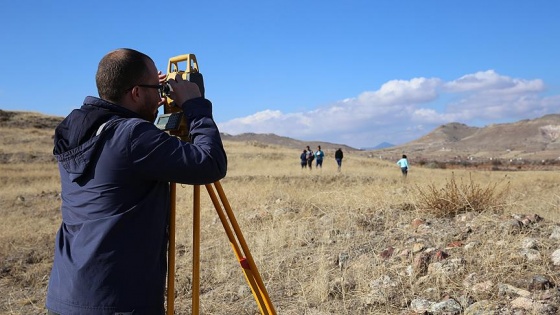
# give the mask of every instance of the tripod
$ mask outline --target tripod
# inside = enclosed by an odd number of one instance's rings
[[[275,310],[271,302],[261,277],[230,206],[224,191],[219,181],[214,183],[205,185],[207,191],[216,210],[230,242],[236,257],[240,265],[261,313],[264,314],[276,315]],[[200,305],[199,301],[200,285],[199,277],[200,267],[200,186],[195,184],[193,194],[193,267],[192,296],[192,314],[198,315]],[[175,230],[176,208],[175,204],[176,196],[176,184],[171,182],[171,208],[169,229],[168,274],[167,305],[167,315],[174,315],[174,290],[175,268]]]
[[[230,205],[219,181],[205,186],[232,246],[235,255],[242,269],[260,310],[261,314],[276,315],[275,311],[251,254],[240,230]],[[193,198],[193,266],[192,295],[192,315],[199,315],[200,277],[200,185],[194,185]],[[168,271],[167,294],[167,315],[174,315],[175,248],[176,196],[176,183],[170,183],[170,195],[171,205],[169,227]],[[198,85],[203,97],[204,95],[204,85],[202,75],[199,71],[197,60],[194,54],[187,54],[170,58],[167,70],[167,79],[174,79],[178,75]],[[171,134],[178,137],[184,141],[189,142],[189,135],[184,117],[178,108],[170,105],[173,100],[169,99],[165,107],[165,114],[158,117],[156,124],[160,129],[169,130]],[[179,70],[179,62],[187,62],[184,72]]]

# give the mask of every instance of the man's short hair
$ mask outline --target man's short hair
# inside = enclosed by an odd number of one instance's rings
[[[96,84],[100,98],[115,103],[119,103],[126,92],[136,85],[144,83],[141,80],[145,80],[148,73],[148,61],[151,61],[151,58],[144,54],[135,50],[126,48],[122,48],[110,52],[103,57],[99,63],[96,75]]]

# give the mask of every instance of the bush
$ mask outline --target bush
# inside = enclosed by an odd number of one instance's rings
[[[485,188],[473,181],[471,176],[469,176],[469,182],[465,183],[462,181],[458,184],[453,173],[451,177],[446,183],[444,187],[439,189],[433,183],[424,189],[417,186],[419,198],[418,204],[420,209],[438,217],[447,217],[454,216],[460,213],[491,211],[497,212],[503,210],[505,203],[505,199],[509,193],[509,181],[503,189],[499,189],[499,183],[489,183]]]

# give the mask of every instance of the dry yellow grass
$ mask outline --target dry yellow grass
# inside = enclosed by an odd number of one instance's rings
[[[544,275],[556,282],[560,279],[558,269],[550,263],[549,254],[558,244],[548,238],[555,223],[560,221],[560,185],[557,172],[504,172],[428,169],[414,166],[414,157],[410,156],[412,167],[407,180],[403,181],[396,163],[345,152],[341,173],[337,170],[333,152],[328,152],[322,169],[300,169],[299,151],[256,143],[226,142],[230,168],[222,184],[278,314],[397,314],[410,309],[410,301],[417,297],[438,300],[447,295],[456,298],[468,296],[476,300],[489,300],[506,307],[510,305],[498,294],[498,283],[513,283],[534,274]],[[58,172],[55,163],[0,163],[0,259],[2,266],[0,273],[0,314],[40,314],[44,312],[44,296],[50,268],[55,233],[60,223]],[[257,314],[258,310],[229,244],[226,235],[204,188],[202,192],[201,243],[201,314]],[[509,182],[509,192],[505,199],[503,213],[482,211],[444,221],[422,209],[417,188],[444,187],[453,174],[457,180],[470,180],[485,187],[493,183]],[[176,314],[189,314],[191,302],[192,230],[192,186],[178,186]],[[443,249],[451,242],[457,240],[468,224],[471,230],[464,239],[478,244],[475,249],[447,248],[449,259],[462,258],[462,266],[453,274],[426,272],[414,268],[414,274],[406,273],[416,263],[415,246]],[[510,218],[509,214],[537,214],[545,220],[516,234],[502,227]],[[537,238],[543,259],[531,262],[519,254],[517,245],[527,237]],[[31,139],[23,148],[14,141],[2,148],[3,152],[50,152],[51,146]],[[383,296],[375,295],[372,286],[385,276],[390,280],[391,286],[381,286]],[[491,280],[491,289],[475,291],[466,282],[482,283]],[[414,229],[410,223],[416,218],[432,223],[423,230]],[[395,253],[384,259],[382,252],[394,247]]]

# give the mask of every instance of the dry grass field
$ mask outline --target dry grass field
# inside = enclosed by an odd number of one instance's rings
[[[249,143],[227,141],[225,145],[229,161],[228,175],[221,182],[278,314],[556,314],[560,305],[560,295],[556,286],[560,281],[560,261],[556,252],[560,247],[560,175],[555,171],[479,171],[455,169],[434,169],[415,166],[414,156],[409,156],[412,168],[407,179],[403,181],[395,161],[381,160],[347,152],[340,173],[336,167],[333,151],[327,151],[323,169],[300,169],[299,150],[253,142]],[[50,158],[52,129],[19,129],[2,127],[0,175],[0,314],[44,314],[44,299],[51,265],[55,234],[60,224],[60,189],[56,164]],[[223,228],[206,192],[202,188],[201,243],[201,314],[260,314],[233,253]],[[190,314],[192,273],[192,186],[178,186],[177,229],[176,314]]]

